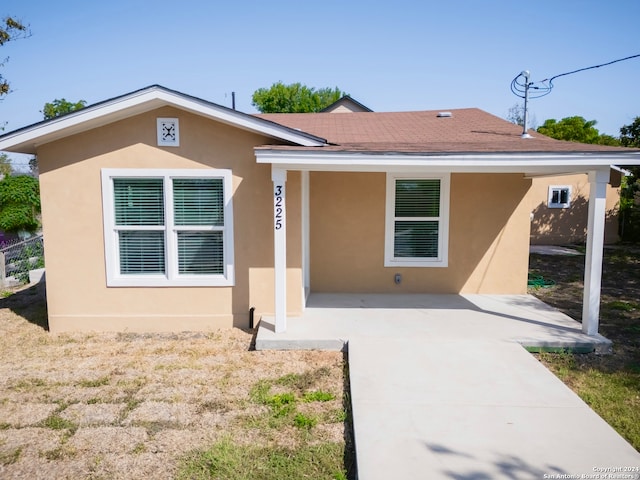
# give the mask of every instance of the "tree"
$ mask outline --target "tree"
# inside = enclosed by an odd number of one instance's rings
[[[8,42],[24,37],[28,35],[27,27],[17,20],[11,17],[6,17],[0,21],[0,47]],[[10,86],[7,80],[0,74],[0,97],[9,93],[10,89]],[[1,67],[4,63],[0,63]]]
[[[509,122],[518,125],[523,126],[524,122],[524,108],[522,104],[516,103],[509,109],[506,118]]]
[[[276,82],[269,88],[262,88],[255,91],[252,97],[252,105],[256,107],[261,113],[298,113],[317,112],[330,105],[345,95],[339,88],[322,88],[317,90],[298,83],[286,85],[281,82]]]
[[[5,177],[10,176],[13,172],[13,168],[11,164],[10,159],[6,153],[0,153],[0,176]]]
[[[623,146],[628,147],[640,147],[640,117],[636,117],[632,124],[621,127],[620,132],[620,141]]]
[[[624,167],[630,172],[630,176],[623,177],[623,182],[621,186],[620,211],[620,235],[622,239],[636,242],[640,241],[640,166]],[[620,128],[620,142],[623,146],[628,147],[640,148],[640,117],[636,117],[630,125],[625,125]]]
[[[587,121],[581,116],[564,117],[560,122],[553,119],[548,119],[536,130],[540,133],[555,139],[591,144],[620,145],[619,141],[613,137],[608,135],[601,135],[595,127],[598,121],[594,120]]]
[[[74,103],[63,98],[61,99],[56,99],[49,103],[45,103],[42,111],[45,121],[83,108],[87,105],[85,100],[80,100]]]
[[[63,98],[61,99],[56,99],[51,102],[45,103],[42,111],[45,121],[83,108],[87,105],[85,100],[80,100],[76,102],[70,102]],[[29,161],[29,167],[32,175],[37,177],[39,172],[37,157],[32,157]]]
[[[20,175],[18,176],[8,176],[0,181],[0,229],[9,232],[15,232],[24,231],[33,232],[39,227],[38,215],[40,212],[40,206],[39,183],[37,179],[27,175]]]
[[[516,103],[509,109],[506,118],[507,121],[514,124],[522,126],[524,125],[524,105],[522,104]],[[535,128],[536,123],[535,115],[529,114],[527,122],[528,124],[528,128]]]

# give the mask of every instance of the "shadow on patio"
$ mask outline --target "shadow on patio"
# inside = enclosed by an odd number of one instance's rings
[[[516,342],[531,350],[550,349],[567,349],[608,353],[611,348],[611,342],[601,336],[588,336],[583,334],[580,323],[530,295],[478,295],[392,294],[342,294],[316,293],[309,297],[303,316],[287,318],[287,331],[275,334],[273,317],[263,317],[260,322],[255,349],[311,349],[346,350],[349,340],[360,337],[405,338],[425,337],[425,339],[503,341]]]

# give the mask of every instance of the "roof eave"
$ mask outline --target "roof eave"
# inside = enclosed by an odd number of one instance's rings
[[[0,151],[35,154],[39,145],[47,143],[111,123],[167,105],[198,114],[211,119],[272,138],[303,146],[319,146],[327,144],[325,139],[269,121],[156,85],[98,103],[59,117],[34,124],[0,136]]]
[[[569,174],[609,168],[613,165],[624,166],[640,164],[640,151],[624,152],[469,152],[403,153],[378,152],[374,153],[352,152],[328,152],[321,149],[289,150],[284,151],[265,147],[255,148],[257,163],[271,164],[275,167],[294,170],[338,171],[413,171],[428,170],[434,172],[475,172],[542,174]]]

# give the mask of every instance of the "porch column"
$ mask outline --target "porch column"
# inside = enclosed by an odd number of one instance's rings
[[[601,287],[606,207],[606,189],[610,175],[610,169],[605,170],[589,171],[590,192],[589,197],[588,220],[586,250],[582,323],[582,331],[588,335],[598,335]]]
[[[287,170],[272,167],[272,178],[274,190],[274,282],[275,332],[278,333],[286,331],[286,291],[287,289],[286,280],[286,212],[285,187],[287,175]]]

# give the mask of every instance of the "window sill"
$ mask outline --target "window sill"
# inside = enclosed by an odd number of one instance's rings
[[[384,267],[418,267],[423,268],[427,267],[438,268],[448,267],[448,262],[446,259],[442,260],[437,260],[429,261],[421,260],[399,259],[385,259]]]
[[[134,277],[119,276],[107,279],[107,287],[199,287],[231,287],[235,285],[234,280],[222,277],[208,277],[204,278],[192,277],[187,277],[175,279],[169,279],[165,277]]]

